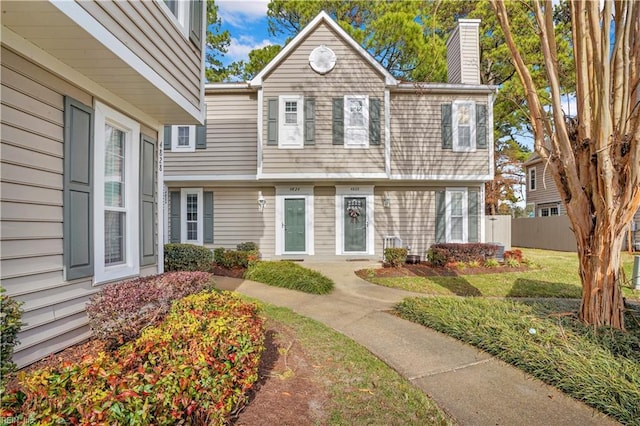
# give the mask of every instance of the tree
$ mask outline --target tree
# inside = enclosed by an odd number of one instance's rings
[[[534,136],[535,150],[547,163],[564,203],[576,238],[582,286],[582,298],[579,315],[586,324],[624,329],[624,304],[619,281],[620,256],[626,228],[640,205],[640,3],[634,2],[604,0],[602,10],[599,2],[571,1],[569,10],[575,66],[573,70],[562,70],[558,62],[558,45],[556,38],[559,25],[555,22],[552,1],[531,1],[529,30],[538,34],[538,45],[543,58],[539,68],[544,68],[547,83],[542,87],[532,77],[534,66],[525,60],[513,35],[511,16],[503,0],[491,0],[519,77],[524,88]],[[571,72],[576,81],[577,114],[575,118],[566,117],[562,109],[562,72]],[[544,94],[552,100],[546,109],[541,99]]]
[[[217,82],[225,80],[229,74],[229,70],[223,66],[220,56],[227,53],[230,42],[230,35],[228,31],[221,31],[221,21],[218,15],[218,7],[215,3],[215,0],[207,0],[207,26],[205,46],[205,61],[206,65],[205,74],[206,80],[210,82]]]
[[[257,49],[252,50],[249,54],[249,62],[245,64],[243,72],[243,80],[250,80],[254,77],[282,50],[282,46],[278,45],[267,45],[267,46]]]

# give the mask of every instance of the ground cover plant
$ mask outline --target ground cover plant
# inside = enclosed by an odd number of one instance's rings
[[[408,272],[400,276],[379,276],[373,271],[360,271],[358,275],[375,284],[416,292],[437,295],[480,296],[495,297],[532,297],[581,298],[581,285],[578,273],[578,262],[576,253],[533,249],[521,249],[522,262],[528,262],[532,266],[522,270],[514,269],[512,273],[509,267],[492,273],[474,274],[472,268],[458,268],[442,270],[442,275],[420,276]],[[640,292],[633,290],[629,283],[622,283],[623,293],[627,299],[640,300]],[[633,258],[628,254],[623,252],[622,257],[625,276],[631,278]]]
[[[21,318],[22,316],[21,303],[10,297],[5,294],[5,289],[0,286],[0,334],[1,338],[0,343],[0,395],[4,393],[5,388],[8,376],[13,373],[16,367],[12,360],[15,345],[18,344],[17,335],[23,325]]]
[[[246,393],[257,379],[257,371],[263,347],[264,333],[256,306],[228,293],[202,292],[176,301],[164,321],[143,331],[140,337],[112,352],[102,352],[96,357],[89,357],[77,364],[65,363],[59,367],[36,371],[20,377],[21,389],[3,397],[3,417],[17,418],[30,424],[154,424],[162,425],[191,424],[223,425],[228,422],[230,413],[245,402]]]
[[[334,285],[333,281],[320,273],[301,266],[291,261],[260,261],[246,270],[245,278],[251,280],[274,286],[286,288],[314,294],[329,294],[333,289]]]
[[[577,318],[578,301],[556,301],[534,302],[477,298],[440,297],[436,298],[407,298],[396,307],[397,313],[404,318],[445,333],[478,347],[507,362],[516,366],[625,424],[640,425],[640,309],[627,310],[627,333],[612,329],[603,328],[596,330],[581,323]]]

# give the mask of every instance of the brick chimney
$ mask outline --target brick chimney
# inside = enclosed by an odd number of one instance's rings
[[[449,83],[466,84],[480,84],[480,64],[479,41],[479,31],[480,19],[459,19],[457,26],[447,41],[447,78]]]

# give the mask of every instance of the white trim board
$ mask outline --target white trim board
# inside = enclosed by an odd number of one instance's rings
[[[165,184],[177,182],[206,182],[229,181],[257,181],[257,175],[188,175],[168,176],[164,175],[164,182]]]
[[[328,179],[388,179],[387,174],[383,172],[379,173],[306,173],[303,172],[299,173],[265,173],[258,175],[257,179],[278,179],[295,180]]]

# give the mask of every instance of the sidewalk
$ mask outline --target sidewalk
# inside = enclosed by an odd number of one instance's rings
[[[332,294],[319,296],[269,286],[251,281],[217,277],[219,287],[235,291],[275,305],[289,308],[300,314],[317,320],[358,342],[421,389],[461,425],[613,425],[618,423],[519,370],[471,346],[437,332],[397,317],[386,312],[405,297],[417,294],[371,284],[357,277],[352,271],[376,266],[366,262],[342,262],[320,263],[305,262],[304,266],[319,271],[334,280],[336,287]]]

